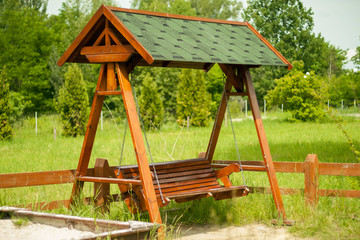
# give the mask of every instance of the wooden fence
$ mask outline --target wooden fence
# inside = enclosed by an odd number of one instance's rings
[[[316,154],[309,154],[304,162],[274,162],[276,172],[287,173],[303,173],[305,176],[304,189],[288,188],[281,188],[282,195],[290,195],[304,193],[305,201],[310,204],[317,204],[319,197],[341,197],[360,198],[360,190],[345,190],[319,189],[319,175],[344,176],[355,176],[360,177],[360,163],[320,163]],[[73,183],[75,179],[75,170],[60,170],[58,171],[48,171],[40,172],[20,173],[0,174],[0,188],[10,188],[57,184]],[[100,183],[100,187],[108,188],[108,184],[115,183],[119,179],[111,179],[115,181],[102,181],[103,177],[109,177],[110,173],[114,171],[116,167],[109,167],[109,174],[102,170],[98,171],[97,168],[103,168],[103,166],[98,166],[95,168],[88,169],[86,176],[90,176],[99,178],[94,189],[98,189]],[[266,171],[263,161],[241,161],[244,171]],[[28,207],[39,207],[43,209],[51,209],[60,207],[68,204],[69,200],[62,200],[48,203],[38,203],[34,205],[28,205]],[[215,168],[221,168],[235,162],[234,161],[218,160],[214,160],[212,166]],[[251,192],[262,193],[271,193],[270,188],[262,187],[250,187],[249,188]],[[118,199],[116,193],[111,199]],[[99,175],[97,172],[102,172],[104,176]],[[104,198],[98,194],[98,198]],[[91,198],[86,198],[85,201],[87,201]]]

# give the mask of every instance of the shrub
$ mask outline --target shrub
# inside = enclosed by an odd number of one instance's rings
[[[72,136],[83,135],[86,129],[86,125],[89,113],[89,108],[88,110],[89,103],[88,96],[86,92],[85,84],[82,73],[80,69],[77,65],[74,64],[69,66],[67,71],[65,74],[65,80],[64,84],[59,91],[58,102],[56,106],[57,110],[61,116],[63,126],[64,124],[62,133],[66,136]]]
[[[157,126],[158,128],[164,117],[164,110],[163,103],[160,97],[156,83],[149,73],[147,73],[144,78],[142,83],[141,90],[141,94],[139,98],[139,105],[140,111],[144,124],[146,128],[150,129]]]
[[[198,126],[207,126],[210,120],[210,112],[211,96],[206,90],[204,75],[200,70],[183,69],[180,77],[180,81],[178,86],[177,105],[177,117],[180,124],[184,122],[189,116],[191,120],[191,125]]]
[[[0,140],[6,140],[11,139],[13,135],[13,131],[10,125],[9,124],[9,120],[8,120],[11,113],[11,108],[9,102],[9,85],[7,82],[7,78],[6,71],[5,67],[4,67],[0,74]]]
[[[324,117],[323,104],[323,98],[327,91],[326,85],[322,78],[316,75],[313,71],[304,75],[303,70],[304,66],[303,62],[294,61],[294,69],[289,73],[280,79],[276,79],[276,88],[268,92],[266,99],[270,107],[279,105],[283,103],[285,110],[289,110],[291,112],[294,119],[304,121],[312,121]]]

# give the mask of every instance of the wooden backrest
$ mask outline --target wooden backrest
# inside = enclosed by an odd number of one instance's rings
[[[161,163],[156,163],[150,166],[150,170],[155,174],[156,172],[160,185],[162,193],[166,196],[203,190],[221,187],[217,182],[214,171],[208,161],[204,159],[190,159],[188,160],[184,160]],[[125,178],[132,179],[139,179],[139,173],[137,164],[130,166],[124,166],[120,168]],[[153,182],[156,193],[159,194],[159,187],[154,176]],[[156,167],[154,172],[154,165]]]

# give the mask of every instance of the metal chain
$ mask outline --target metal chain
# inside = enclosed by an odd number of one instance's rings
[[[241,162],[239,150],[238,146],[234,129],[231,115],[230,108],[228,104],[227,94],[226,90],[225,77],[226,77],[224,73],[223,75],[223,79],[224,87],[225,98],[227,107],[227,110],[231,125],[233,135],[236,149],[237,153],[238,159],[239,164],[242,175],[243,182],[246,187],[246,182],[245,180],[244,173]]]
[[[121,175],[120,174],[120,169],[122,165],[122,160],[124,147],[126,134],[127,130],[128,122],[127,118],[125,121],[125,127],[123,139],[122,145],[120,158],[119,163],[117,176]]]
[[[124,147],[126,134],[127,126],[127,120],[126,118],[125,124],[125,128],[123,137],[123,141],[122,145],[120,158],[119,163],[117,176],[119,176],[120,172],[120,168],[122,164],[123,151]],[[108,110],[117,129],[119,131],[118,125],[116,120],[112,113],[112,112],[106,103],[105,101],[104,104]]]
[[[154,173],[159,191],[162,202],[165,203],[164,196],[163,196],[159,181],[156,170],[153,160],[152,155],[150,149],[150,147],[145,130],[145,129],[142,117],[141,118],[140,110],[137,98],[135,88],[134,90],[132,86],[132,92],[133,90],[136,106],[138,115],[140,119],[142,129],[143,129],[145,140],[147,145],[148,151],[151,161],[153,167]],[[134,75],[133,72],[131,76],[132,77],[132,81],[134,84],[135,80],[133,79],[136,78],[132,75]]]

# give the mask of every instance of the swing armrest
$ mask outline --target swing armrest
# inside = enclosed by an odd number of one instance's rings
[[[217,170],[215,170],[215,174],[217,179],[221,179],[220,178],[229,176],[231,173],[236,172],[240,172],[241,169],[240,168],[239,164],[235,163],[234,163],[232,164],[231,164],[221,169]]]
[[[229,175],[234,172],[238,172],[241,170],[239,164],[235,163],[233,163],[221,169],[213,171],[215,172],[215,174],[216,178],[221,180],[225,187],[227,188],[232,186],[232,184],[229,178]]]

